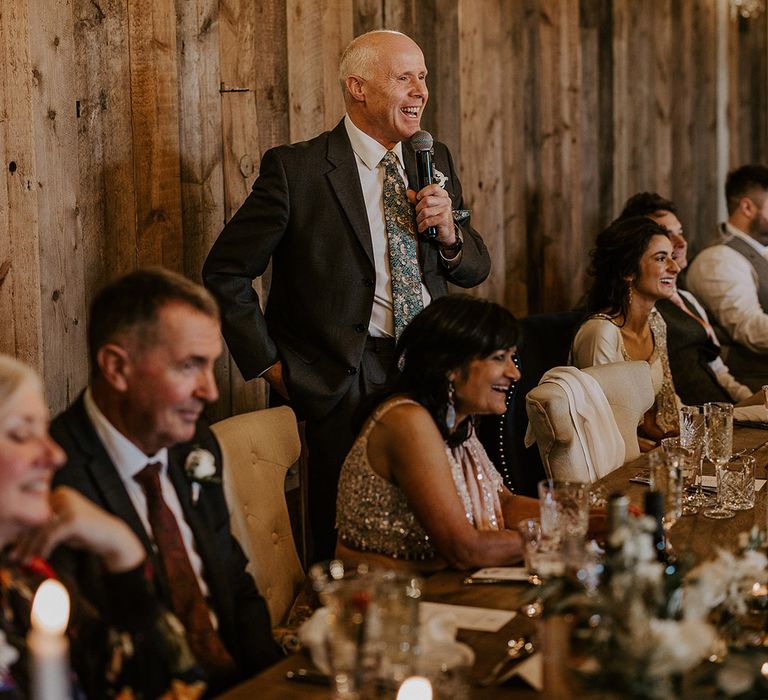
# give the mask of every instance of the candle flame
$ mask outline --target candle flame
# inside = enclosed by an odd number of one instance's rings
[[[762,664],[761,669],[761,673],[764,677],[768,677],[768,662],[766,662]]]
[[[69,619],[70,609],[70,602],[68,594],[65,588],[60,582],[53,579],[47,579],[41,584],[36,593],[32,604],[31,621],[33,629],[51,634],[63,635]]]
[[[402,684],[397,695],[397,700],[432,700],[433,693],[431,683],[427,678],[419,676],[413,676],[406,679]]]

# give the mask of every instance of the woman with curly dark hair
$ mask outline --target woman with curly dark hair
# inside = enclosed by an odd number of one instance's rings
[[[398,562],[424,570],[453,566],[459,568],[507,564],[521,557],[521,541],[513,529],[521,518],[538,514],[538,501],[513,495],[506,489],[474,432],[473,415],[504,413],[509,385],[520,377],[515,361],[518,327],[513,315],[495,303],[466,295],[451,295],[435,300],[414,319],[401,336],[397,350],[402,372],[394,391],[381,402],[368,419],[342,467],[337,501],[338,557],[396,566]]]
[[[678,433],[677,409],[678,403],[669,367],[666,345],[666,325],[654,306],[657,301],[670,298],[676,287],[676,279],[680,269],[673,257],[673,247],[666,229],[644,216],[616,220],[598,235],[595,247],[592,251],[590,272],[593,282],[587,298],[587,317],[574,339],[572,351],[573,364],[579,368],[624,361],[645,360],[650,364],[656,399],[653,407],[649,410],[639,431],[640,448],[645,451],[653,448],[663,436]]]

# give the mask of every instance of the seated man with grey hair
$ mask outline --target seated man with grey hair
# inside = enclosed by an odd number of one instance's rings
[[[160,268],[135,271],[112,282],[97,294],[91,306],[88,338],[91,363],[90,384],[71,407],[52,421],[51,434],[67,453],[67,464],[55,474],[55,484],[70,486],[127,523],[143,543],[152,566],[156,589],[184,626],[189,647],[211,680],[211,690],[219,691],[257,672],[277,659],[280,654],[272,639],[268,610],[246,568],[246,557],[230,532],[228,512],[221,483],[221,456],[215,438],[200,419],[205,405],[218,397],[213,369],[222,347],[218,306],[206,290],[178,274]],[[98,602],[110,595],[101,572],[92,570],[76,550],[62,552],[59,561]],[[195,461],[216,463],[216,478],[196,473]]]

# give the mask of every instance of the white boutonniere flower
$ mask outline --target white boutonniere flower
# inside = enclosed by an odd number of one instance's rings
[[[443,189],[445,189],[446,183],[448,178],[440,171],[433,167],[433,177],[435,182]]]
[[[215,460],[214,455],[208,450],[201,448],[194,448],[187,457],[185,464],[185,473],[192,483],[192,502],[195,506],[199,499],[202,484],[207,483],[221,483],[221,479],[217,475]]]

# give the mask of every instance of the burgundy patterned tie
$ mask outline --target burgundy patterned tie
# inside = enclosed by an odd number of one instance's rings
[[[133,477],[142,487],[147,499],[148,517],[170,592],[173,611],[186,629],[186,637],[192,652],[197,660],[214,679],[220,680],[234,675],[235,665],[213,626],[208,607],[187,554],[176,518],[163,498],[159,474],[161,463],[150,463]]]

